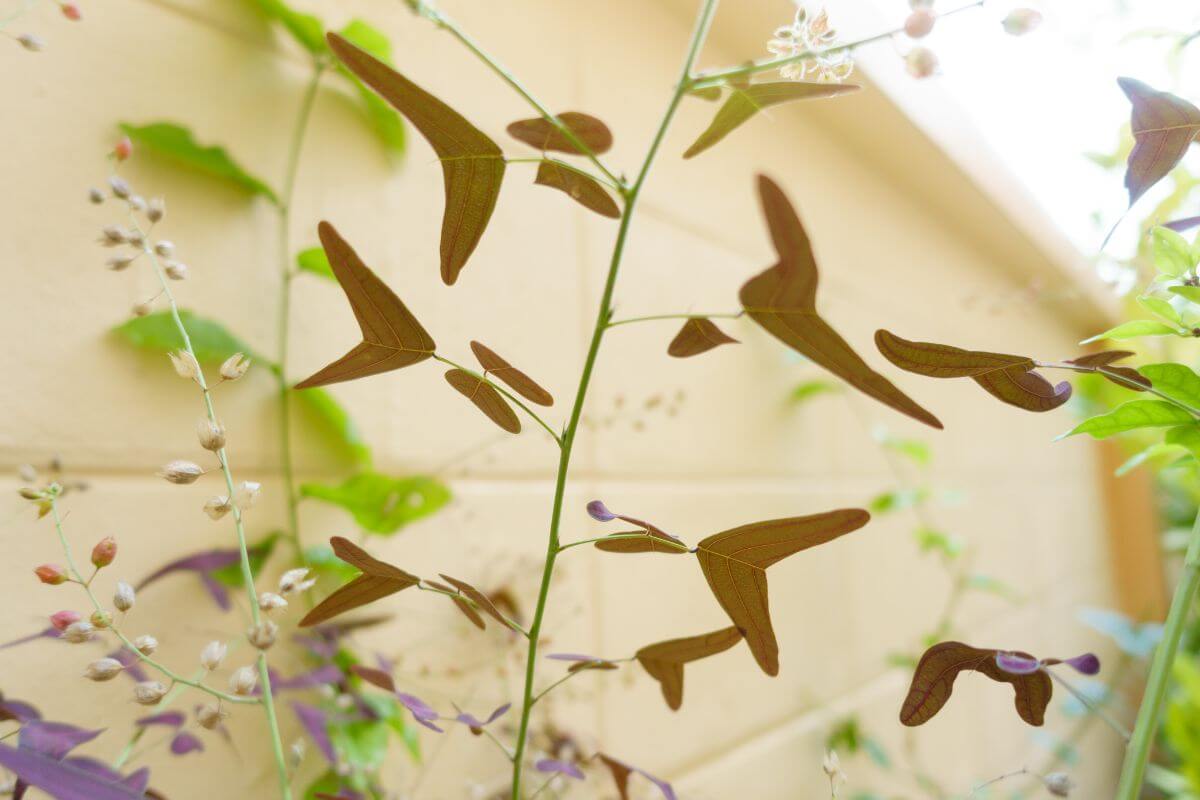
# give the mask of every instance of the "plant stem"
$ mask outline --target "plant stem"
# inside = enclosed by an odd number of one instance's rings
[[[538,645],[556,559],[559,551],[559,534],[567,475],[574,443],[591,379],[602,341],[612,314],[612,300],[628,234],[641,190],[691,78],[691,71],[707,33],[719,0],[703,0],[682,68],[680,77],[635,181],[625,194],[625,203],[590,343],[581,374],[570,417],[562,438],[544,567],[534,614],[530,628],[522,708],[513,763],[512,800],[521,800],[521,781],[531,712],[533,707]]]
[[[291,285],[294,274],[291,264],[290,233],[292,200],[304,141],[321,81],[326,68],[325,61],[317,60],[314,64],[293,128],[285,163],[284,177],[277,206],[280,283],[278,306],[277,363],[275,372],[278,395],[280,465],[287,512],[287,535],[293,547],[297,563],[304,564],[303,544],[300,533],[298,513],[298,496],[295,484],[292,445],[291,416],[291,391],[287,376],[287,366],[289,351],[291,302]]]
[[[1132,735],[1128,745],[1115,800],[1135,800],[1139,797],[1145,770],[1158,728],[1159,719],[1170,679],[1174,661],[1197,589],[1200,584],[1200,512],[1194,522],[1181,576],[1175,590],[1165,624],[1163,637],[1154,654],[1149,676]]]
[[[1069,682],[1050,669],[1042,670],[1054,681],[1059,684],[1084,706],[1087,711],[1100,717],[1126,744],[1130,741],[1131,733],[1111,716],[1101,705],[1094,703]]]
[[[606,324],[608,328],[629,324],[650,321],[680,319],[711,318],[736,319],[744,316],[744,311],[736,312],[696,313],[681,313],[652,315],[611,321]]]

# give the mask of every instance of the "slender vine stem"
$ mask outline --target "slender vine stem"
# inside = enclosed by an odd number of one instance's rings
[[[521,784],[531,711],[534,703],[534,687],[539,639],[560,542],[559,534],[566,483],[572,451],[591,379],[604,335],[612,316],[612,302],[620,266],[639,195],[689,83],[692,69],[711,24],[719,0],[703,0],[682,68],[680,77],[636,178],[625,194],[625,203],[590,343],[581,374],[570,417],[562,437],[546,554],[537,602],[530,628],[521,714],[513,763],[512,800],[522,800]]]
[[[616,327],[622,325],[651,321],[682,319],[709,318],[738,319],[744,315],[744,311],[737,312],[693,313],[676,313],[645,316],[610,321],[606,324],[608,328]]]
[[[1105,710],[1101,705],[1094,703],[1089,699],[1072,684],[1050,669],[1042,670],[1053,680],[1059,684],[1078,701],[1091,713],[1096,715],[1104,721],[1127,744],[1131,738],[1131,733]]]

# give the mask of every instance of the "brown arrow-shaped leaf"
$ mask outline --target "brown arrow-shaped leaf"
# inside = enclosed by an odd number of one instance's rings
[[[469,583],[444,574],[439,575],[473,602],[480,610],[486,613],[503,625],[508,626],[509,622],[488,596]]]
[[[1027,724],[1040,727],[1044,721],[1044,714],[1052,695],[1052,679],[1041,670],[1025,675],[1012,674],[1001,669],[996,662],[998,650],[975,648],[959,642],[944,642],[933,646],[923,655],[917,666],[911,685],[900,712],[900,721],[907,726],[918,726],[932,718],[950,698],[955,680],[962,670],[978,672],[995,681],[1009,684],[1014,688],[1016,712]],[[1033,659],[1026,653],[1016,653],[1019,657]]]
[[[668,354],[673,357],[684,358],[700,354],[725,344],[735,344],[740,343],[723,332],[710,319],[703,317],[692,317],[685,321],[682,327],[668,347]]]
[[[486,629],[486,623],[471,604],[452,587],[436,581],[425,579],[426,584],[447,594],[449,598],[470,622],[481,630]]]
[[[770,619],[766,569],[784,558],[806,549],[823,544],[862,527],[870,520],[869,512],[859,509],[843,509],[809,516],[779,519],[748,524],[710,536],[698,544],[697,555],[703,572],[716,599],[745,638],[757,662],[768,675],[778,675],[778,646]]]
[[[681,707],[683,695],[683,666],[687,663],[720,653],[732,647],[743,637],[736,627],[730,627],[698,636],[670,640],[643,647],[635,653],[635,657],[650,676],[660,683],[663,696],[668,706],[674,711]]]
[[[687,160],[715,145],[735,129],[753,117],[761,110],[771,106],[792,101],[830,97],[855,91],[862,87],[851,84],[784,81],[731,87],[730,96],[718,111],[710,125],[683,155]],[[707,99],[717,99],[710,94]]]
[[[439,156],[444,174],[445,206],[441,235],[441,276],[446,285],[454,284],[469,257],[476,247],[494,211],[506,166],[502,151],[496,143],[452,108],[408,80],[386,64],[374,58],[335,33],[328,33],[327,38],[332,49],[343,64],[408,119],[421,133]]]
[[[391,675],[383,670],[374,668],[359,664],[355,664],[350,667],[350,671],[367,682],[385,691],[392,693],[396,693],[396,687],[393,679]]]
[[[580,155],[580,151],[567,136],[548,120],[539,117],[517,121],[507,127],[508,133],[516,139],[542,151],[557,151]],[[594,154],[603,154],[611,148],[613,141],[612,133],[604,123],[596,117],[580,112],[565,112],[558,115],[559,121],[572,132]]]
[[[748,281],[739,292],[742,305],[751,318],[773,336],[866,394],[895,409],[935,428],[943,428],[937,418],[916,403],[883,376],[871,369],[839,334],[818,315],[815,304],[818,279],[817,264],[808,238],[793,208],[779,187],[766,176],[759,176],[759,187],[764,212],[779,259],[777,264]]]
[[[1133,351],[1112,350],[1089,354],[1068,360],[1064,363],[1080,368],[1079,371],[1094,372],[1101,375],[1111,382],[1124,388],[1140,392],[1152,387],[1152,381],[1133,368],[1122,366],[1114,366],[1115,362],[1136,355]]]
[[[543,160],[540,165],[534,183],[559,190],[583,206],[603,216],[616,219],[621,216],[619,208],[611,196],[600,183],[593,178],[549,160]]]
[[[1071,384],[1064,382],[1054,385],[1034,371],[1035,361],[1025,356],[967,350],[943,344],[908,341],[881,328],[875,337],[877,347],[886,358],[901,369],[930,377],[943,378],[970,377],[987,392],[1004,402],[1029,411],[1040,412],[1048,411],[1063,405],[1071,395]]]
[[[332,537],[330,542],[336,555],[342,560],[358,569],[363,573],[338,589],[309,612],[299,623],[302,628],[319,624],[344,613],[413,586],[420,582],[418,577],[387,563],[374,558],[361,548],[343,537]]]
[[[521,424],[515,413],[496,389],[481,378],[462,369],[452,369],[445,374],[446,381],[455,389],[466,397],[490,419],[497,425],[506,431],[515,434],[520,432]]]
[[[534,403],[545,406],[552,406],[554,401],[552,395],[526,374],[513,366],[506,360],[478,341],[472,341],[470,345],[475,357],[486,372],[494,375],[522,396]]]
[[[1180,162],[1190,146],[1200,132],[1200,108],[1168,92],[1158,91],[1138,80],[1124,77],[1118,79],[1118,84],[1132,104],[1131,129],[1136,143],[1128,158],[1125,185],[1129,193],[1129,206],[1133,205],[1147,190],[1164,177]]]
[[[431,357],[436,347],[434,341],[398,297],[362,261],[351,247],[328,222],[321,222],[318,229],[320,238],[331,267],[350,303],[361,330],[363,341],[344,356],[297,385],[301,389],[350,380],[406,367]]]

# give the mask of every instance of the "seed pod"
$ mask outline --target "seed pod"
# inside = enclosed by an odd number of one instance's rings
[[[150,199],[147,205],[146,215],[148,220],[153,223],[159,222],[165,215],[165,200],[160,197]]]
[[[120,255],[109,258],[106,263],[107,267],[113,271],[122,271],[129,267],[137,259],[137,254],[131,255]]]
[[[98,682],[103,682],[108,681],[114,678],[122,672],[124,668],[120,662],[113,658],[106,657],[92,662],[86,668],[84,675],[87,679]]]
[[[216,729],[228,715],[218,706],[210,704],[200,705],[196,710],[197,723],[202,727],[208,730]]]
[[[214,521],[218,520],[224,517],[233,507],[228,498],[220,495],[211,498],[206,502],[203,508],[205,513]]]
[[[105,629],[111,627],[112,619],[108,613],[103,611],[97,610],[90,615],[90,621],[96,629]]]
[[[61,632],[65,631],[65,629],[75,622],[79,622],[82,618],[80,614],[71,610],[63,610],[51,615],[50,620],[52,627]]]
[[[211,671],[218,669],[226,654],[227,650],[227,646],[223,643],[219,641],[210,641],[203,649],[200,656],[200,662],[204,669]]]
[[[23,487],[17,491],[21,497],[28,500],[35,501],[44,499],[44,493],[41,491],[27,487]]]
[[[64,568],[58,565],[52,564],[43,564],[35,569],[35,573],[40,581],[44,584],[51,585],[61,585],[69,580],[68,574]]]
[[[187,265],[176,261],[165,261],[163,264],[163,269],[168,278],[178,281],[186,280],[188,269]]]
[[[285,608],[289,605],[287,600],[278,594],[269,592],[264,592],[259,595],[258,601],[260,609],[268,613],[277,610]]]
[[[243,353],[235,353],[223,362],[220,368],[220,374],[224,380],[232,381],[240,378],[246,373],[250,366],[251,362],[247,359]]]
[[[128,243],[130,234],[124,229],[118,226],[110,225],[101,229],[101,233],[100,242],[106,246],[111,247]]]
[[[96,634],[95,628],[90,622],[84,621],[80,621],[70,624],[63,632],[63,639],[72,644],[80,644],[91,640]]]
[[[38,52],[44,49],[46,43],[41,38],[34,34],[26,33],[16,37],[17,42],[26,50],[34,52]]]
[[[906,57],[906,64],[909,74],[915,78],[920,79],[928,78],[936,73],[938,68],[938,58],[932,50],[924,47],[916,47],[911,50]]]
[[[920,7],[913,10],[907,18],[904,25],[905,33],[913,39],[923,38],[932,32],[937,16],[929,7]]]
[[[1043,20],[1042,14],[1036,10],[1029,8],[1018,8],[1011,11],[1004,19],[1002,25],[1006,33],[1015,36],[1023,36],[1037,29]]]
[[[200,444],[205,449],[214,452],[219,450],[225,446],[226,439],[224,426],[207,418],[199,418],[197,425],[197,433]]]
[[[261,620],[259,623],[250,627],[247,632],[247,639],[254,647],[260,650],[266,650],[273,646],[276,640],[278,629],[277,624],[269,620]]]
[[[306,745],[304,739],[296,739],[290,746],[291,765],[293,770],[299,767],[303,760],[306,752]]]
[[[124,581],[119,581],[116,586],[113,598],[113,606],[122,612],[127,612],[134,606],[136,597],[135,591],[131,585]]]
[[[1071,792],[1075,787],[1074,781],[1065,773],[1057,772],[1048,774],[1043,778],[1043,782],[1047,790],[1053,795],[1057,797],[1069,797]]]
[[[117,543],[113,537],[109,536],[104,538],[94,546],[91,556],[91,562],[97,568],[102,568],[108,566],[114,561],[118,551]]]
[[[146,210],[147,204],[144,198],[139,195],[133,195],[127,201],[131,210],[138,212],[142,212]]]
[[[132,194],[132,190],[129,184],[123,179],[116,175],[109,177],[109,185],[113,195],[122,199],[128,199]],[[123,140],[119,142],[113,152],[121,159],[122,144],[129,140]],[[129,145],[130,150],[132,145]]]
[[[308,568],[296,568],[285,572],[281,577],[279,583],[279,588],[280,594],[286,595],[298,592],[303,592],[310,588],[315,584],[315,580],[306,580],[309,573]]]
[[[241,696],[247,696],[253,693],[257,685],[257,674],[255,668],[246,666],[238,669],[230,676],[229,684],[231,691],[235,694]]]
[[[148,706],[156,705],[167,694],[167,689],[162,683],[155,681],[146,681],[135,684],[134,691],[134,698],[135,702],[141,705]]]
[[[183,485],[194,483],[205,472],[200,466],[192,462],[184,460],[176,460],[165,465],[157,474],[171,483]]]
[[[89,189],[88,196],[89,201],[93,204],[102,204],[105,199],[104,193],[98,188],[93,187]]]
[[[201,370],[200,366],[194,355],[185,349],[168,354],[174,368],[178,375],[182,377],[198,381]]]
[[[244,481],[238,486],[235,497],[235,501],[240,510],[245,510],[251,508],[256,502],[261,490],[261,483],[254,481]]]
[[[133,644],[136,650],[143,655],[148,656],[153,654],[158,649],[158,640],[153,635],[142,635],[133,640]]]
[[[132,307],[131,312],[135,317],[145,317],[151,313],[153,309],[151,302],[141,302],[136,304]]]

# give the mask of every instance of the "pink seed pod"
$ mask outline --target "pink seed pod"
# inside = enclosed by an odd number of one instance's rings
[[[133,147],[131,140],[127,137],[122,137],[114,146],[113,154],[118,161],[125,161],[132,155]]]
[[[104,538],[94,546],[91,557],[92,564],[97,568],[102,568],[112,564],[116,557],[118,548],[115,539],[110,536]]]
[[[925,79],[935,74],[938,69],[938,58],[932,50],[924,47],[916,47],[906,55],[906,64],[909,74],[918,79]]]
[[[936,14],[929,7],[918,7],[912,11],[906,19],[904,26],[905,32],[908,36],[914,39],[923,38],[931,33],[937,18]]]
[[[66,630],[72,624],[80,621],[82,617],[79,613],[71,610],[63,610],[51,615],[50,620],[52,626],[57,630],[61,632]]]
[[[40,581],[44,584],[51,585],[60,585],[68,581],[69,578],[64,568],[58,565],[52,564],[43,564],[35,569],[35,573]]]
[[[82,19],[82,13],[79,7],[73,3],[68,2],[60,5],[60,9],[63,16],[72,21],[78,21]]]

